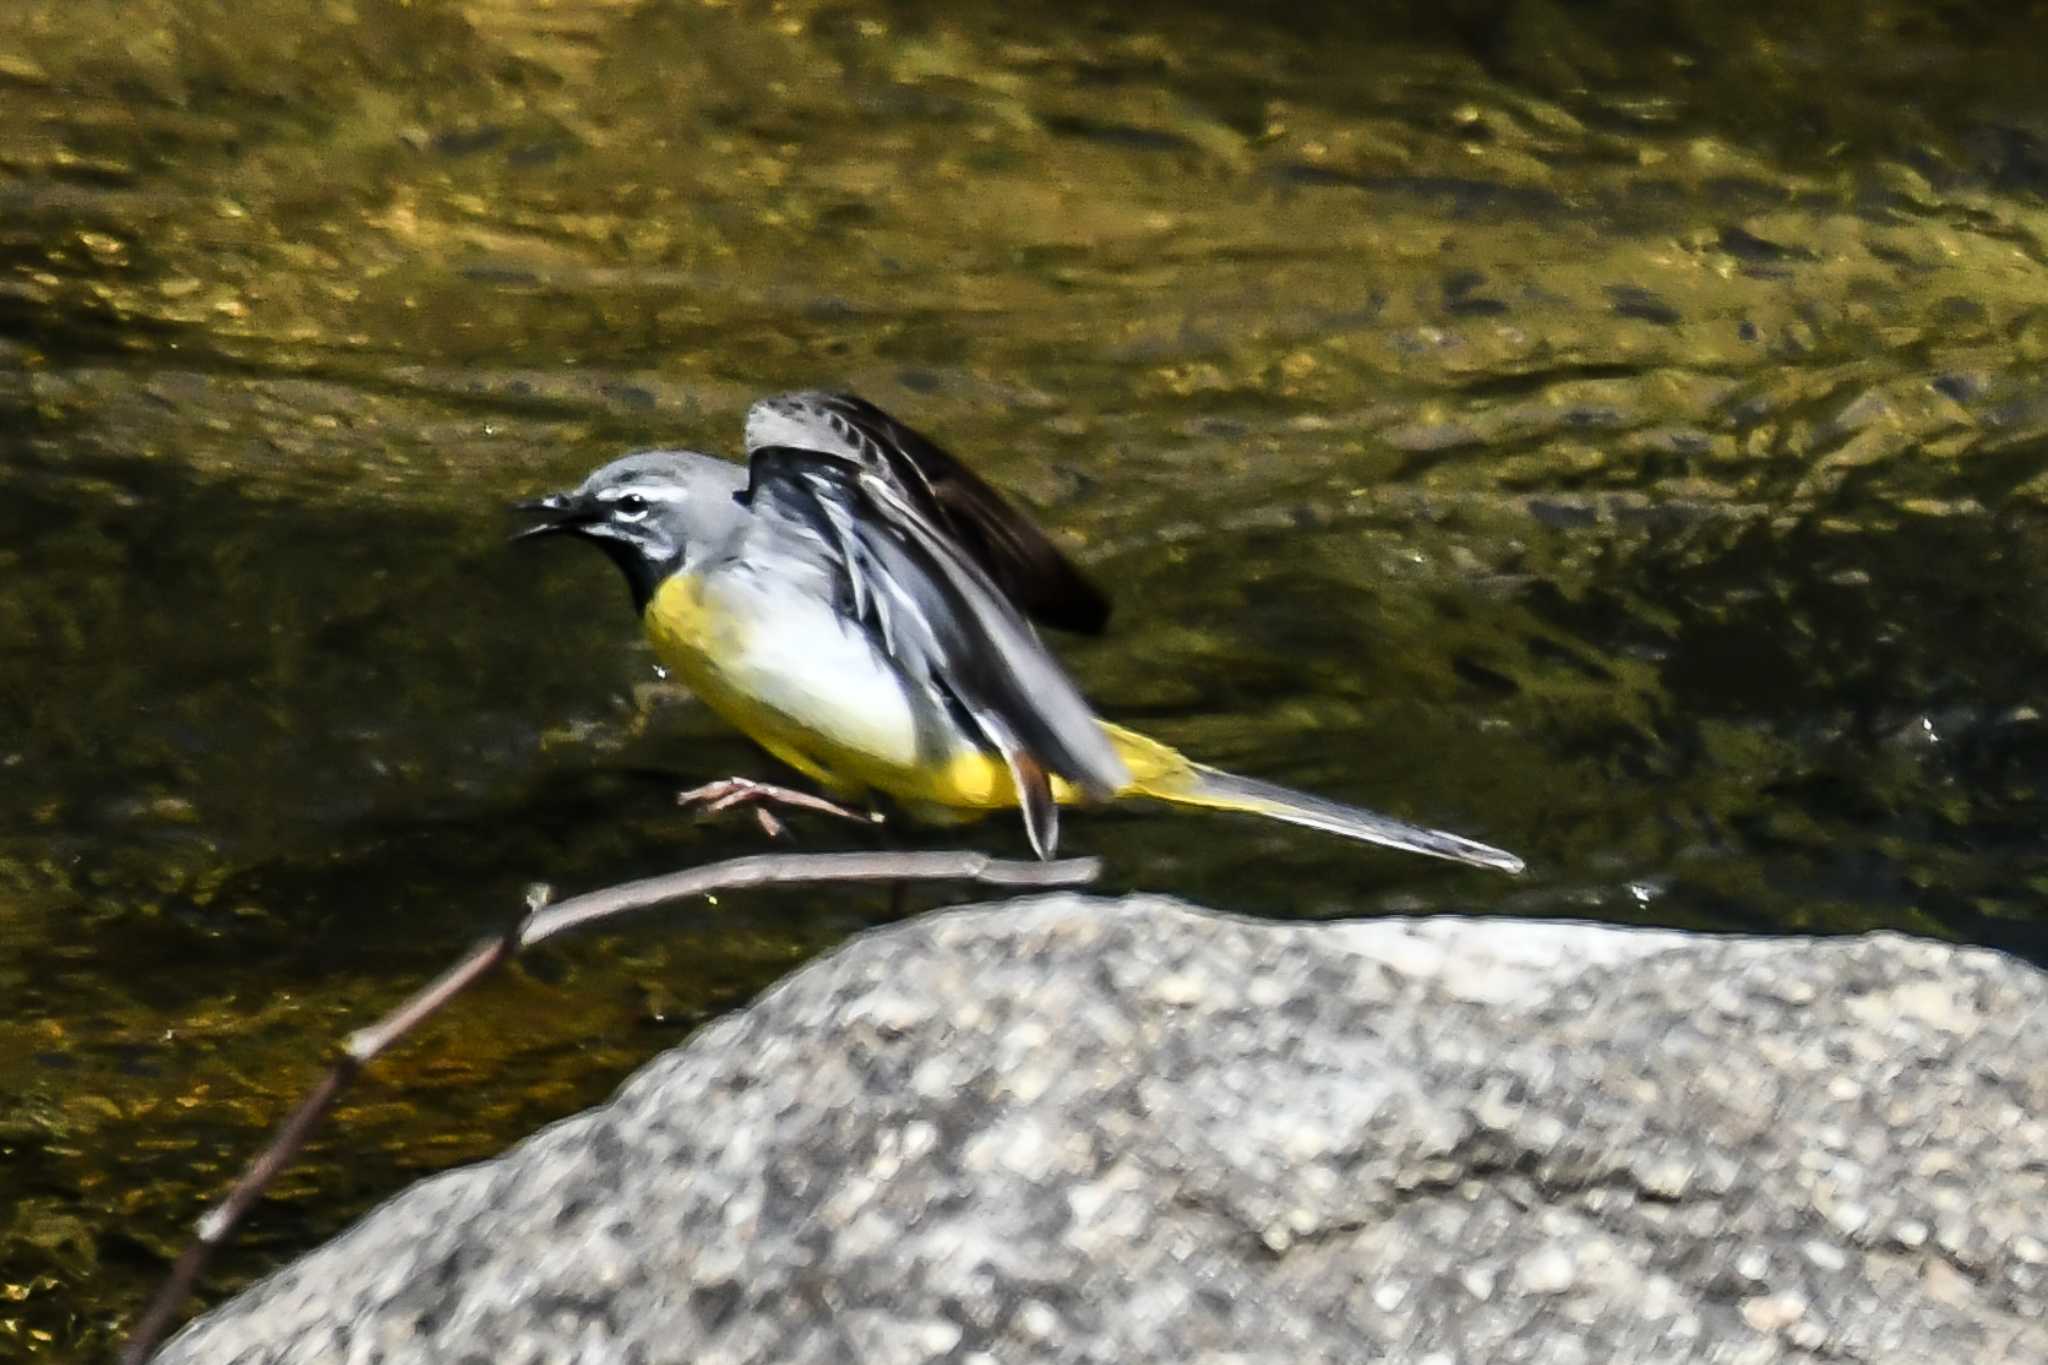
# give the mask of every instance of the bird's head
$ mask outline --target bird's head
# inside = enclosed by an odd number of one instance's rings
[[[727,461],[690,451],[650,451],[625,456],[594,471],[576,488],[520,503],[517,510],[535,515],[535,523],[513,536],[516,541],[560,533],[584,538],[605,552],[623,572],[637,608],[643,611],[659,584],[684,564],[692,551],[717,543],[742,514],[733,496],[745,487],[746,469]]]

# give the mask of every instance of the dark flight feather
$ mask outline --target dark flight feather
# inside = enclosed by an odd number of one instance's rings
[[[748,412],[746,441],[750,455],[766,445],[808,449],[855,460],[865,472],[890,482],[929,520],[945,531],[1027,618],[1052,628],[1093,635],[1105,630],[1111,603],[1024,514],[948,451],[863,398],[847,393],[798,392],[759,401]]]

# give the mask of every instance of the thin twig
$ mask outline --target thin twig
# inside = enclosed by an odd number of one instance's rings
[[[976,852],[878,852],[756,855],[622,884],[565,900],[534,913],[521,931],[520,948],[526,948],[591,921],[707,892],[791,883],[909,880],[960,880],[1007,887],[1053,887],[1087,883],[1100,874],[1100,860],[1089,858],[1045,862],[1001,860]]]
[[[215,1252],[274,1179],[293,1161],[333,1102],[363,1068],[482,977],[541,942],[610,917],[716,891],[776,885],[864,881],[956,880],[1011,887],[1050,887],[1087,883],[1100,874],[1100,861],[1092,858],[1043,863],[999,860],[980,853],[875,853],[757,855],[617,885],[548,905],[545,887],[530,894],[526,912],[506,931],[478,943],[462,959],[372,1025],[348,1035],[340,1057],[297,1106],[222,1202],[198,1221],[194,1236],[135,1326],[121,1356],[122,1365],[145,1365]]]

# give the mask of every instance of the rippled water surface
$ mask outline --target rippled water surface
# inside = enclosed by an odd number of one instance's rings
[[[675,788],[766,763],[655,677],[611,569],[593,555],[505,547],[506,504],[638,444],[730,448],[752,396],[816,383],[854,387],[939,435],[1031,505],[1119,598],[1114,630],[1067,653],[1103,710],[1226,766],[1460,829],[1529,856],[1520,882],[1218,818],[1122,810],[1067,821],[1067,844],[1108,856],[1109,881],[1278,917],[1466,910],[1763,930],[1910,929],[2048,957],[2039,680],[2048,674],[2048,125],[2037,82],[2048,26],[2040,6],[1913,3],[1313,6],[982,6],[477,0],[209,4],[14,0],[0,21],[0,1356],[69,1359],[103,1351],[182,1235],[312,1074],[325,1047],[511,913],[532,879],[574,889],[759,848],[752,825],[679,823]],[[602,1095],[629,1066],[890,909],[884,896],[850,892],[728,899],[554,952],[490,986],[361,1087],[205,1288],[213,1300],[420,1174],[474,1157]],[[1020,853],[1011,821],[934,838]]]

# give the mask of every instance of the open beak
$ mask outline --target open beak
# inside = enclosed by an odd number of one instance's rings
[[[595,519],[586,501],[571,493],[556,493],[516,503],[513,510],[536,517],[534,524],[514,533],[509,539],[516,542],[554,533],[573,531]]]

